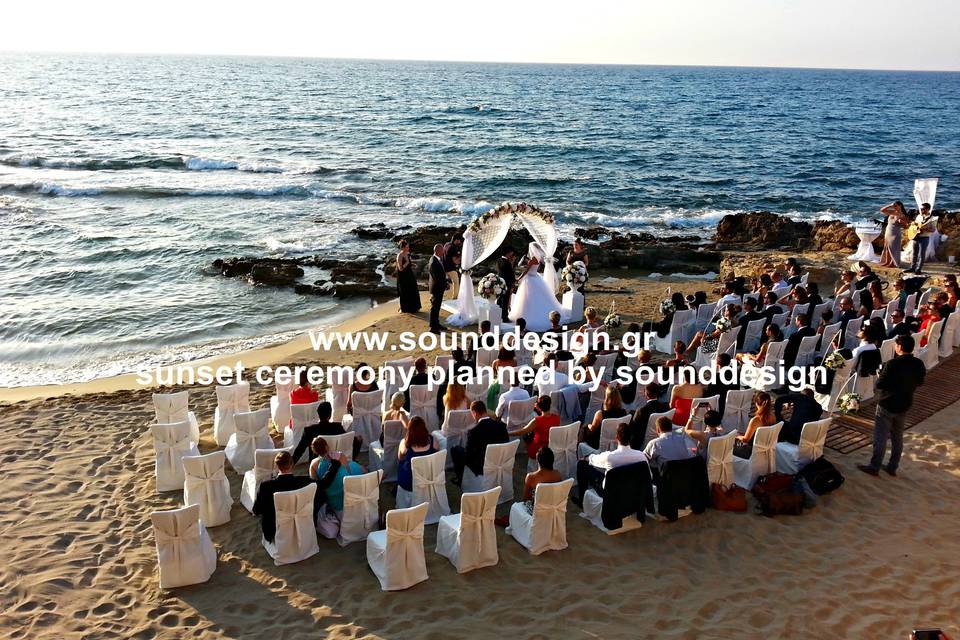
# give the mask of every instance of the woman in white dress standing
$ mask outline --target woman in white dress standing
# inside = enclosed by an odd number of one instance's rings
[[[514,322],[520,318],[524,318],[526,322],[526,327],[528,331],[542,332],[550,329],[552,324],[548,316],[553,310],[562,314],[562,308],[554,293],[539,272],[540,262],[536,257],[532,257],[527,263],[524,273],[520,276],[516,293],[512,299],[508,318]]]

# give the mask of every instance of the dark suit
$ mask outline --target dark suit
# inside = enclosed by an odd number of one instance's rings
[[[669,403],[658,400],[651,400],[642,407],[636,410],[631,422],[631,432],[630,447],[636,450],[643,450],[646,430],[650,415],[654,413],[663,413],[669,411]]]
[[[804,337],[816,336],[816,331],[811,327],[805,326],[797,329],[788,339],[784,351],[783,360],[785,367],[792,367],[796,360],[801,341]]]
[[[458,446],[451,448],[450,454],[458,480],[462,479],[464,468],[468,467],[478,476],[482,475],[487,444],[501,444],[509,441],[509,435],[504,422],[487,417],[482,419],[467,432],[466,448]]]
[[[774,405],[775,416],[778,421],[783,421],[782,409],[785,404],[789,403],[793,405],[792,414],[789,420],[785,422],[779,434],[778,441],[799,444],[802,428],[805,423],[819,420],[823,411],[821,405],[812,398],[803,393],[790,393],[778,397]]]
[[[891,339],[901,335],[910,335],[914,332],[912,327],[905,320],[892,327],[890,331],[887,334],[887,339]]]
[[[743,314],[738,321],[738,324],[740,328],[737,339],[737,349],[738,351],[742,349],[745,341],[748,324],[752,321],[760,320],[766,318],[765,314],[755,310]]]
[[[504,281],[506,286],[503,293],[497,299],[497,304],[501,307],[502,313],[502,319],[504,322],[508,321],[509,308],[513,289],[516,283],[516,277],[514,267],[511,261],[505,257],[500,257],[498,261],[498,274]]]
[[[340,422],[321,422],[305,427],[301,438],[294,451],[293,456],[295,461],[299,461],[304,452],[308,452],[308,461],[312,462],[315,457],[312,450],[310,449],[310,445],[316,437],[323,435],[340,435],[346,432]],[[353,448],[353,459],[356,460],[358,455],[361,444],[361,439],[355,436]]]
[[[276,530],[276,515],[274,501],[274,494],[303,488],[314,482],[311,478],[304,476],[297,476],[290,474],[281,474],[274,479],[261,482],[253,508],[254,515],[260,515],[263,538],[269,542],[274,542]],[[314,515],[324,503],[326,498],[325,490],[336,476],[336,471],[340,466],[339,461],[335,461],[331,464],[332,476],[329,471],[323,479],[331,478],[322,489],[318,486],[314,507]]]
[[[874,273],[870,273],[862,278],[857,279],[854,284],[855,290],[862,290],[868,286],[871,282],[876,281],[880,279],[878,275]]]
[[[447,286],[447,279],[442,258],[435,255],[430,258],[429,271],[428,289],[431,295],[430,324],[430,330],[437,332],[441,331],[439,319],[440,309]]]

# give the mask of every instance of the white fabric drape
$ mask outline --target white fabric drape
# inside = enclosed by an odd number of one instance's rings
[[[932,211],[934,209],[935,201],[939,178],[928,178],[924,179],[916,179],[914,186],[914,195],[918,210],[921,208],[923,203],[929,203]]]
[[[199,520],[199,509],[195,504],[178,510],[155,512],[151,515],[156,542],[161,588],[167,589],[206,582],[214,572],[217,560],[215,548],[204,526]]]
[[[555,294],[559,289],[559,285],[555,265],[554,255],[556,251],[558,242],[557,232],[555,224],[547,222],[538,216],[519,212],[516,215],[530,233],[534,240],[530,247],[530,256],[534,257],[534,248],[538,250],[537,258],[544,264],[543,278]]]

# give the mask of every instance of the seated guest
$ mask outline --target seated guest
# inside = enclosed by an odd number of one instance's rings
[[[771,291],[775,293],[779,296],[782,296],[784,291],[791,288],[789,284],[783,278],[782,274],[778,271],[771,272],[772,287]]]
[[[673,424],[670,419],[664,416],[657,419],[656,426],[658,437],[650,441],[645,448],[644,452],[651,463],[661,470],[667,462],[674,460],[683,460],[696,457],[698,449],[698,444],[683,432],[673,430]]]
[[[879,281],[879,276],[873,272],[871,267],[865,261],[858,261],[857,266],[858,270],[856,274],[856,278],[854,282],[854,289],[858,291],[864,289],[872,282]]]
[[[808,304],[810,301],[805,287],[798,285],[778,300],[778,302],[787,306],[790,311],[798,304]]]
[[[331,452],[327,442],[321,437],[316,437],[311,444],[311,450],[314,456],[309,468],[309,475],[311,479],[318,483],[325,478],[335,458],[339,463],[338,468],[334,473],[333,480],[322,489],[318,485],[318,491],[324,491],[328,508],[337,514],[341,514],[343,510],[344,491],[343,480],[347,476],[363,474],[364,470],[357,462],[346,460],[342,452]]]
[[[644,389],[644,395],[647,401],[644,405],[635,411],[631,421],[631,432],[632,434],[631,445],[634,449],[643,450],[645,436],[650,416],[655,413],[664,413],[669,411],[669,403],[659,400],[659,398],[663,391],[657,383],[648,383]]]
[[[765,392],[758,392],[754,397],[754,405],[755,411],[753,416],[748,423],[745,433],[737,436],[734,443],[734,455],[744,459],[749,459],[752,453],[753,441],[758,428],[770,426],[776,423],[771,396]]]
[[[741,305],[741,296],[734,293],[735,284],[729,281],[724,283],[721,293],[722,295],[716,307],[722,309],[728,305],[732,304],[737,305]]]
[[[546,353],[543,359],[543,366],[537,372],[535,380],[538,395],[549,395],[554,391],[561,389],[569,384],[569,376],[562,371],[557,370],[559,360],[556,353]]]
[[[293,475],[294,461],[293,456],[287,451],[282,451],[275,456],[275,463],[278,473],[275,478],[263,481],[260,485],[252,510],[253,514],[260,517],[260,521],[263,537],[267,542],[274,543],[276,529],[276,514],[273,494],[300,489],[307,486],[313,482],[309,477]],[[314,514],[325,501],[325,495],[318,490],[317,495],[324,498],[315,499]],[[345,459],[331,462],[338,470]],[[332,482],[336,472],[328,480]]]
[[[802,278],[799,265],[795,263],[786,266],[787,276],[787,284],[793,287],[801,284]]]
[[[818,325],[816,328],[817,335],[822,335],[827,326],[828,326],[834,322],[834,314],[832,309],[827,308],[822,311]],[[819,344],[818,346],[818,352],[819,350]]]
[[[511,375],[511,387],[504,393],[500,395],[495,412],[496,417],[501,420],[507,419],[507,413],[510,401],[519,400],[526,400],[530,398],[529,394],[521,385],[519,375]]]
[[[307,371],[303,370],[298,372],[298,386],[290,392],[290,405],[309,404],[319,400],[319,395],[317,391],[312,388],[309,382]]]
[[[803,425],[820,419],[823,412],[822,406],[814,399],[814,389],[806,386],[802,391],[785,394],[778,397],[774,404],[774,416],[777,421],[783,421],[784,423],[778,437],[779,442],[787,442],[798,445]]]
[[[527,473],[525,478],[523,498],[524,501],[531,501],[534,499],[536,487],[541,483],[551,483],[560,482],[562,478],[560,473],[554,469],[555,457],[553,452],[548,446],[543,446],[537,451],[536,460],[539,468],[535,471]]]
[[[647,455],[643,452],[629,446],[631,436],[629,423],[622,423],[617,426],[616,437],[617,446],[614,450],[591,454],[587,459],[578,460],[577,469],[578,493],[579,500],[577,504],[582,505],[583,496],[588,489],[593,488],[599,495],[603,496],[603,482],[606,472],[614,468],[640,462],[647,462]]]
[[[584,311],[584,315],[586,322],[578,328],[578,332],[582,333],[593,330],[599,330],[603,328],[603,323],[596,308],[591,306],[586,308]]]
[[[671,391],[670,404],[670,409],[676,409],[673,420],[674,424],[681,426],[686,424],[691,410],[692,399],[705,397],[705,386],[695,381],[686,381],[684,376],[674,385]]]
[[[736,357],[737,361],[746,364],[751,364],[759,366],[764,363],[769,345],[783,340],[783,333],[779,326],[772,324],[768,324],[765,328],[762,342],[759,350],[756,354],[744,353],[738,353]]]
[[[806,286],[807,293],[809,298],[809,302],[814,306],[818,305],[823,304],[823,299],[819,292],[819,285],[810,281]]]
[[[397,485],[407,491],[412,491],[412,460],[417,457],[433,454],[438,450],[423,418],[419,416],[413,416],[410,420],[406,433],[398,448],[398,458],[399,462],[397,474]]]
[[[560,426],[561,419],[558,414],[551,412],[551,398],[547,395],[540,395],[537,400],[534,408],[537,415],[525,426],[508,434],[512,437],[522,437],[532,433],[532,437],[527,444],[528,458],[532,460],[537,458],[537,452],[548,444],[550,428]]]
[[[294,461],[299,461],[304,452],[308,450],[308,459],[312,461],[314,456],[310,445],[316,437],[323,435],[340,435],[346,432],[340,422],[331,422],[332,412],[332,405],[325,401],[319,404],[317,409],[318,415],[318,423],[305,427],[293,454]],[[357,459],[362,443],[362,437],[355,435],[352,448],[353,459]]]
[[[394,393],[391,399],[389,408],[383,413],[382,422],[394,420],[399,420],[405,427],[408,425],[410,417],[409,411],[404,406],[406,397],[404,393],[399,391]]]
[[[670,331],[674,315],[676,311],[688,310],[684,295],[680,292],[674,292],[671,296],[671,302],[675,309],[673,312],[665,313],[663,318],[657,322],[645,321],[642,328],[643,333],[648,333],[655,332],[659,338],[665,338]]]
[[[888,303],[884,298],[882,290],[882,283],[878,280],[874,280],[868,284],[868,290],[870,294],[871,302],[871,311],[877,309],[884,309]]]
[[[456,446],[450,449],[450,454],[455,474],[454,484],[461,485],[464,467],[469,467],[475,475],[482,476],[486,449],[489,444],[502,444],[509,441],[509,437],[506,427],[503,423],[488,416],[486,405],[481,401],[474,401],[470,408],[473,418],[478,422],[475,426],[468,430],[466,446]]]
[[[710,397],[715,395],[719,396],[719,398],[717,410],[722,414],[725,408],[725,404],[727,393],[732,390],[739,390],[740,386],[736,381],[736,377],[733,377],[733,382],[724,382],[720,373],[732,364],[733,359],[729,353],[722,353],[717,358],[717,375],[714,382],[708,385],[705,393],[705,397]]]
[[[857,313],[854,309],[853,301],[851,297],[847,296],[842,296],[839,301],[839,312],[835,321],[841,323],[840,334],[845,334],[847,323],[852,320],[856,319],[858,317]]]
[[[470,402],[466,394],[466,386],[457,382],[453,382],[448,384],[445,392],[442,397],[442,403],[444,411],[444,415],[449,411],[469,409]]]
[[[910,335],[918,330],[918,326],[908,322],[903,311],[896,308],[891,312],[891,328],[887,333],[887,338],[890,339],[900,335]]]
[[[778,304],[779,298],[778,293],[771,291],[766,294],[764,301],[766,302],[762,312],[769,325],[772,321],[774,316],[784,312],[783,308]]]
[[[765,300],[767,293],[772,291],[773,282],[768,273],[763,273],[753,281],[752,293],[757,293],[761,295],[761,300]]]
[[[834,297],[848,296],[852,296],[855,290],[856,273],[850,270],[846,270],[841,273],[840,282],[835,286]]]
[[[757,303],[755,299],[751,297],[746,297],[743,302],[743,314],[741,314],[737,322],[738,327],[737,350],[742,350],[746,336],[748,324],[753,321],[764,319],[765,315],[757,310]]]
[[[784,349],[783,360],[784,366],[791,367],[795,364],[802,338],[816,336],[816,331],[809,326],[809,316],[806,314],[798,314],[795,320],[796,328],[795,332],[791,334]]]
[[[596,411],[590,423],[585,426],[580,438],[586,445],[595,450],[600,448],[601,425],[604,420],[612,418],[624,418],[627,414],[623,407],[622,400],[618,389],[613,386],[608,386],[606,389],[602,406],[600,410]]]
[[[499,349],[497,357],[493,362],[491,366],[495,373],[504,368],[516,368],[517,366],[515,351],[503,347]]]
[[[699,430],[695,428],[693,423],[695,415],[691,414],[690,418],[684,429],[684,433],[690,438],[702,445],[704,453],[710,438],[724,434],[724,430],[722,426],[722,417],[721,413],[708,407],[701,407],[695,411],[702,414],[703,430]]]
[[[548,318],[551,323],[549,331],[556,334],[560,334],[564,331],[563,327],[560,322],[561,320],[561,314],[557,311],[553,310],[548,314]]]
[[[674,357],[666,361],[665,366],[669,368],[681,366],[688,364],[685,354],[687,350],[686,343],[681,340],[676,340],[673,345]]]
[[[953,311],[955,309],[949,303],[949,294],[946,292],[939,292],[934,297],[933,305],[939,314],[941,319],[946,320]]]
[[[716,353],[722,332],[715,328],[713,331],[700,331],[696,333],[687,348],[687,353],[696,353],[696,349],[700,347],[702,352],[711,354]],[[721,313],[723,317],[730,321],[731,328],[737,325],[737,318],[740,307],[735,303],[731,303],[722,307]]]
[[[418,357],[414,363],[414,372],[407,387],[404,391],[404,408],[410,409],[410,391],[409,387],[416,386],[429,385],[431,381],[428,371],[428,365],[425,357]]]

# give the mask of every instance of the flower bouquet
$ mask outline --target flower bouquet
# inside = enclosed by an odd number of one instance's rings
[[[603,321],[604,326],[609,329],[619,328],[622,324],[622,320],[620,316],[615,311],[615,305],[611,307],[610,311]]]
[[[487,299],[499,298],[504,292],[506,288],[506,284],[504,280],[495,273],[488,273],[479,280],[477,288],[478,294]]]
[[[860,394],[853,392],[849,392],[840,396],[837,401],[837,408],[841,414],[846,414],[859,411],[862,398]]]
[[[589,277],[585,263],[581,261],[577,261],[572,264],[565,266],[560,273],[561,277],[570,289],[574,290],[578,289],[585,284]]]
[[[840,369],[844,364],[845,360],[841,354],[837,352],[832,352],[823,359],[822,364],[825,368],[835,371]]]
[[[660,303],[659,308],[662,315],[667,316],[672,314],[676,311],[676,307],[674,303],[670,300],[665,300]]]
[[[729,318],[725,317],[721,317],[715,322],[715,327],[718,332],[722,334],[728,332],[732,327],[732,323]]]

